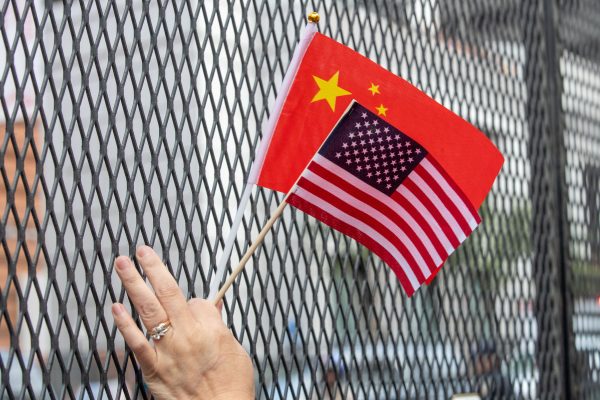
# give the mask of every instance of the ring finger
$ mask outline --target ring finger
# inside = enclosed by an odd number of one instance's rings
[[[168,320],[167,314],[162,306],[153,292],[144,281],[139,273],[135,268],[131,260],[125,256],[120,256],[115,260],[116,270],[118,275],[129,297],[147,330],[151,330],[158,325]]]

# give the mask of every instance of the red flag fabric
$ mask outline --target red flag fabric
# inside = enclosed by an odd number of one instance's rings
[[[317,32],[312,38],[299,66],[282,108],[257,179],[258,185],[287,193],[351,102],[355,100],[422,145],[460,189],[472,207],[478,209],[489,190],[503,162],[503,157],[490,141],[472,125],[439,104],[406,81],[345,46]]]
[[[464,194],[428,151],[416,141],[358,103],[353,102],[308,165],[288,195],[287,202],[362,243],[390,266],[409,296],[424,282],[432,277],[447,258],[479,224],[480,218]]]

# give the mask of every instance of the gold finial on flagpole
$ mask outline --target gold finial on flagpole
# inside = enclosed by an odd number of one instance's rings
[[[318,23],[320,19],[320,15],[316,12],[314,11],[310,13],[307,18],[309,22],[314,23]]]

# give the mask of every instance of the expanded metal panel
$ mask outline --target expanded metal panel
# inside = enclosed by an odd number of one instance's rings
[[[561,27],[559,39],[563,49],[560,60],[560,69],[563,80],[563,86],[561,99],[564,112],[565,173],[567,204],[567,211],[565,231],[568,235],[568,271],[571,282],[570,290],[573,357],[573,388],[576,398],[595,399],[600,396],[600,206],[600,23],[600,4],[593,1],[561,3]]]
[[[599,296],[600,268],[600,142],[600,10],[594,0],[540,0],[272,1],[66,1],[5,0],[0,7],[0,213],[0,300],[1,398],[148,398],[140,371],[115,327],[109,308],[113,301],[129,303],[112,267],[117,254],[133,254],[137,244],[146,243],[158,250],[188,296],[206,296],[213,274],[258,142],[308,12],[316,9],[321,15],[320,30],[398,74],[480,128],[505,155],[506,163],[482,209],[483,224],[446,264],[434,282],[408,300],[390,270],[363,247],[297,211],[288,208],[226,298],[227,323],[253,358],[258,399],[362,399],[449,398],[452,394],[503,387],[506,398],[533,399],[597,398],[600,394]],[[238,234],[231,261],[235,263],[283,197],[271,191],[256,188]]]

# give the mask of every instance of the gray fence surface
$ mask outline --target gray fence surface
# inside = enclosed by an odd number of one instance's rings
[[[129,303],[112,267],[118,254],[133,254],[137,244],[147,243],[159,250],[187,296],[205,296],[219,259],[257,145],[308,11],[321,12],[320,30],[401,76],[484,131],[506,156],[506,163],[481,210],[483,224],[446,264],[435,281],[407,300],[392,272],[361,246],[299,212],[288,208],[225,301],[227,323],[254,360],[258,399],[321,399],[331,395],[347,399],[447,399],[453,394],[480,389],[483,378],[476,364],[482,353],[498,360],[494,373],[517,399],[599,399],[600,391],[600,6],[596,0],[378,0],[276,1],[272,0],[182,1],[98,1],[4,0],[0,5],[0,339],[1,398],[148,398],[136,361],[117,332],[110,313],[112,301]],[[256,189],[245,215],[231,260],[236,261],[282,198],[270,190]],[[327,385],[326,375],[334,373],[335,381]]]

